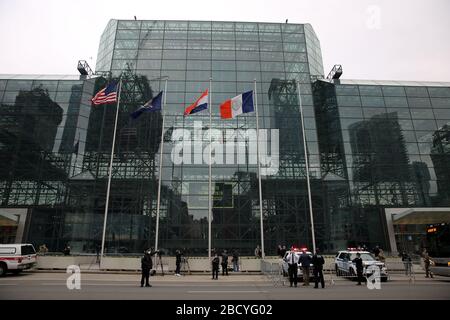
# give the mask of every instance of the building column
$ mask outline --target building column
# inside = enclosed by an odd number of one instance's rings
[[[385,211],[386,217],[386,221],[388,236],[389,237],[390,249],[392,255],[398,255],[397,245],[396,242],[392,216],[394,214],[391,209],[386,208]]]

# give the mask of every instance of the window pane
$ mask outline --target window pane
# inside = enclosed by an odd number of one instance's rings
[[[386,96],[405,96],[405,91],[403,87],[399,86],[384,86],[382,87],[383,95]]]
[[[361,106],[360,97],[358,96],[346,96],[338,95],[337,98],[337,102],[339,106]]]
[[[408,97],[428,97],[428,92],[426,88],[424,87],[405,87],[405,90]]]
[[[408,96],[408,103],[411,108],[420,108],[429,107],[431,106],[430,99],[428,98],[409,98]]]
[[[343,95],[359,95],[359,91],[357,86],[355,85],[337,85],[335,86],[336,90],[336,94],[338,95],[342,94]]]
[[[361,96],[361,101],[363,108],[364,106],[373,107],[384,107],[384,101],[382,97],[379,97]]]
[[[450,88],[448,87],[429,87],[428,90],[430,97],[450,97]]]
[[[364,96],[382,96],[381,89],[380,87],[376,86],[359,86],[359,90],[361,95]]]

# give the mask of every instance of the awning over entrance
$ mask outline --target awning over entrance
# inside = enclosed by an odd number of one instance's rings
[[[445,223],[443,222],[450,223],[450,208],[442,207],[444,208],[405,208],[401,211],[392,215],[392,220],[394,225],[405,224],[428,224]]]
[[[436,207],[432,208],[385,208],[387,228],[391,250],[393,254],[397,254],[397,247],[394,230],[394,225],[421,225],[443,223],[450,223],[450,207]]]

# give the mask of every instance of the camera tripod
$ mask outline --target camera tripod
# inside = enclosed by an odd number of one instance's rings
[[[190,269],[188,258],[184,257],[182,257],[181,264],[181,270],[183,274],[186,272],[186,267],[187,269],[187,271],[189,275],[191,274]]]
[[[159,265],[161,268],[162,276],[164,276],[164,271],[163,266],[162,259],[160,254],[156,254],[155,257],[155,263],[156,265],[155,270],[155,274],[158,268]]]

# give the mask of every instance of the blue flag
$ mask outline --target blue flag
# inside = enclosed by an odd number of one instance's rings
[[[162,99],[163,91],[160,92],[160,93],[149,101],[132,113],[130,115],[133,119],[137,119],[142,113],[147,112],[160,111],[162,107]]]

